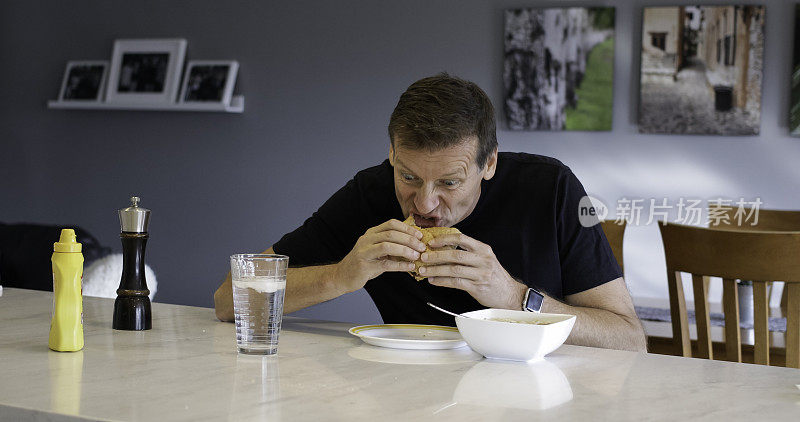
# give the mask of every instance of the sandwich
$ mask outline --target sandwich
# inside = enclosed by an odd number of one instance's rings
[[[436,237],[453,234],[458,234],[462,233],[458,229],[451,227],[437,227],[423,228],[416,225],[416,224],[412,213],[404,222],[422,232],[423,236],[421,240],[426,246],[426,252],[457,249],[455,246],[447,246],[435,248],[431,248],[428,243]],[[418,270],[423,265],[422,260],[418,259],[414,261],[415,267],[414,271],[408,272],[418,281],[420,281],[427,277],[419,275]]]

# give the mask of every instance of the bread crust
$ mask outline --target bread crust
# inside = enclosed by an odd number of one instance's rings
[[[437,227],[423,228],[416,225],[412,214],[404,221],[404,223],[413,227],[421,231],[423,235],[422,239],[420,239],[426,246],[426,252],[457,249],[455,246],[447,246],[435,248],[431,248],[428,243],[436,237],[453,234],[458,234],[462,233],[458,229],[451,227]],[[423,276],[418,273],[419,269],[423,264],[421,260],[419,259],[414,261],[415,267],[414,271],[407,272],[418,281],[423,280],[427,276]]]

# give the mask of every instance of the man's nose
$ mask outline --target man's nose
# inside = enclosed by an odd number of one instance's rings
[[[424,187],[419,190],[415,196],[415,205],[418,211],[423,214],[427,214],[431,212],[437,208],[439,204],[438,196],[433,188],[424,188]]]

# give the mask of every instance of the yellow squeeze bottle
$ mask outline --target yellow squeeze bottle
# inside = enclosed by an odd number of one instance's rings
[[[54,244],[54,252],[51,259],[53,272],[54,293],[53,312],[49,337],[49,348],[55,351],[77,351],[82,349],[84,345],[82,311],[82,288],[81,284],[84,258],[81,252],[82,245],[76,241],[76,236],[73,229],[62,229],[59,241]]]

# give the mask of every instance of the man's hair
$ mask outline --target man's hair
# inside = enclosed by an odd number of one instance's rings
[[[493,106],[485,92],[474,83],[443,73],[415,81],[401,96],[391,116],[388,128],[389,136],[393,147],[401,146],[415,150],[437,151],[461,144],[471,137],[478,137],[476,162],[480,168],[484,166],[490,154],[497,148],[496,127]]]

